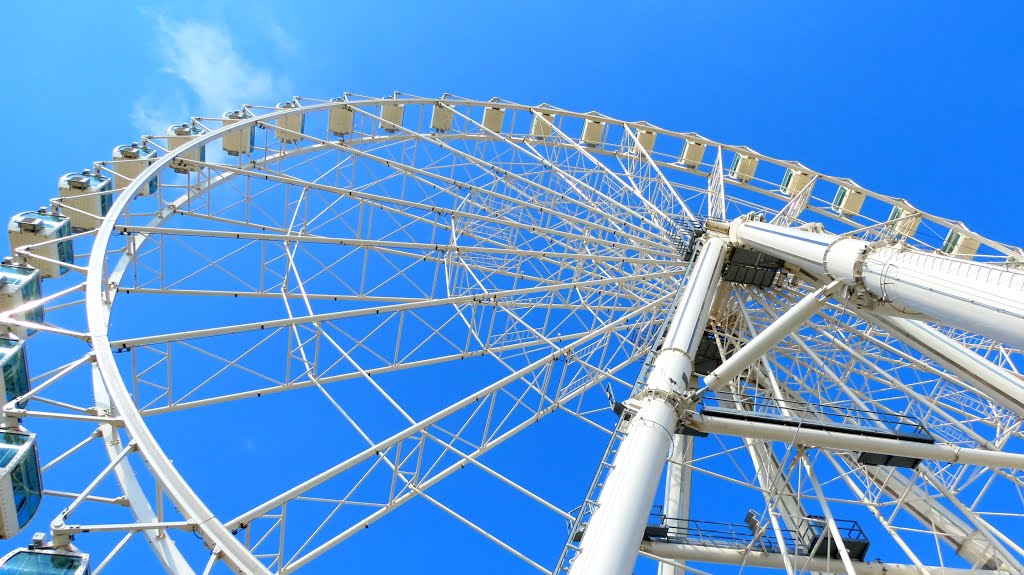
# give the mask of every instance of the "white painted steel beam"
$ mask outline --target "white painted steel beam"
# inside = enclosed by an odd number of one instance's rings
[[[394,241],[379,239],[364,239],[320,236],[291,233],[242,232],[123,225],[116,227],[118,231],[129,234],[185,236],[193,237],[267,241],[286,243],[303,243],[336,245],[356,248],[379,249],[389,249],[396,253],[403,249],[411,257],[422,257],[422,252],[435,252],[460,254],[475,253],[556,259],[571,259],[591,261],[605,261],[619,263],[649,264],[653,261],[651,257],[636,257],[614,256],[551,250],[529,250],[510,247],[502,248],[444,243],[421,243]],[[630,251],[648,255],[665,255],[643,248],[630,246]]]
[[[745,344],[704,379],[705,386],[700,393],[700,397],[709,391],[716,391],[723,388],[727,383],[756,362],[770,349],[797,329],[801,324],[819,311],[832,292],[838,287],[838,283],[834,282],[826,286],[810,293],[752,339]]]
[[[959,555],[974,565],[997,569],[1015,568],[1018,563],[1010,552],[996,542],[988,540],[978,529],[965,522],[961,517],[942,505],[938,499],[931,497],[899,470],[886,467],[862,466],[861,473],[894,501],[899,500],[902,507],[924,526],[928,526]],[[859,467],[855,457],[844,454],[838,454],[847,467],[836,469],[853,493],[863,500],[885,527],[889,527],[860,487],[853,482],[846,471]],[[863,363],[870,363],[867,359],[825,330],[818,324],[814,324],[821,334],[829,337],[832,344],[845,351]],[[783,407],[787,401],[799,401],[799,397],[790,389],[778,386],[773,383],[774,395]],[[889,384],[912,396],[914,392],[894,379]],[[788,409],[783,408],[784,415],[793,415]],[[792,516],[804,517],[807,513],[799,513]],[[912,551],[905,549],[909,556],[913,557]],[[962,516],[971,517],[969,510]],[[895,540],[898,535],[891,532]],[[814,409],[807,405],[808,410]],[[902,545],[902,540],[896,540]]]
[[[690,501],[693,469],[691,463],[693,452],[693,436],[676,435],[673,442],[670,460],[666,467],[666,475],[664,493],[663,512],[666,517],[677,518],[685,518],[690,516]],[[658,567],[658,575],[684,575],[686,571],[681,567],[668,563],[660,563]]]
[[[692,368],[692,358],[706,325],[714,295],[721,280],[721,272],[726,250],[725,241],[713,237],[705,243],[691,273],[679,303],[670,319],[662,347],[655,358],[643,392],[635,398],[641,403],[638,411],[633,415],[598,500],[596,510],[584,532],[579,551],[570,568],[570,575],[620,575],[632,571],[662,470],[679,421],[678,407]]]
[[[608,278],[572,283],[531,287],[512,290],[493,291],[489,293],[420,300],[406,303],[344,311],[309,315],[291,318],[282,318],[173,333],[110,341],[108,345],[112,348],[128,349],[132,347],[252,331],[331,321],[398,312],[408,310],[486,302],[491,304],[504,298],[561,291],[577,288],[616,284],[633,279],[646,279],[665,278],[679,274],[674,270],[638,275],[625,278]]]
[[[944,462],[1024,470],[1024,454],[991,451],[982,449],[963,448],[948,444],[934,444],[832,431],[698,414],[693,412],[687,425],[702,432],[762,439],[830,449],[868,452]]]
[[[925,252],[903,244],[875,243],[855,238],[773,225],[763,222],[737,219],[731,223],[729,233],[733,243],[769,254],[796,265],[813,274],[823,275],[852,287],[864,290],[879,301],[875,310],[880,313],[907,313],[923,315],[944,324],[988,336],[1001,342],[1024,350],[1024,270],[960,259],[942,254]]]
[[[750,550],[676,543],[654,542],[647,541],[642,544],[641,549],[661,558],[669,559],[777,569],[785,569],[782,554]],[[927,566],[923,569],[914,565],[877,562],[853,562],[857,575],[1009,575],[1009,572],[978,569],[962,569],[937,566]],[[798,557],[791,557],[795,568],[802,572],[835,573],[846,573],[846,568],[840,560],[815,557]]]
[[[904,318],[887,316],[863,310],[855,310],[857,314],[885,329],[889,333],[915,349],[964,381],[974,385],[978,390],[1018,416],[1024,418],[1024,381],[1018,375],[988,361],[956,341],[923,322]]]

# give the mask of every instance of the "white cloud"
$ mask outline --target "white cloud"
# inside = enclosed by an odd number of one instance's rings
[[[237,109],[244,103],[271,104],[284,97],[280,84],[270,72],[255,65],[235,50],[229,32],[225,29],[198,21],[176,21],[157,15],[161,54],[163,58],[163,70],[183,81],[198,98],[204,115],[218,116],[225,111]]]
[[[293,55],[297,53],[299,48],[297,39],[293,38],[286,30],[277,23],[273,21],[269,21],[266,26],[265,30],[268,37],[278,50],[287,55]]]
[[[187,122],[190,117],[184,101],[179,98],[172,104],[165,103],[152,96],[147,96],[138,99],[134,102],[130,117],[135,128],[139,130],[141,134],[162,136],[169,126]]]

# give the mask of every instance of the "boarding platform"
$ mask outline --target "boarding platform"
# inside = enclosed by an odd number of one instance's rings
[[[862,410],[850,407],[799,401],[787,401],[783,403],[762,396],[745,395],[728,398],[728,402],[718,401],[717,405],[704,403],[701,408],[701,415],[817,430],[894,440],[931,444],[936,442],[923,423],[915,417],[908,415]],[[920,459],[861,451],[858,456],[858,462],[865,465],[887,465],[897,467],[914,468],[920,463]]]
[[[660,508],[656,506],[651,514],[644,533],[643,541],[743,550],[777,554],[783,553],[796,556],[808,556],[837,559],[841,558],[838,541],[833,537],[823,516],[812,515],[796,520],[797,530],[782,528],[777,531],[769,525],[763,529],[752,511],[748,513],[744,523],[728,523],[687,518],[667,518],[661,512]],[[855,561],[864,561],[869,545],[869,541],[858,522],[851,520],[835,519],[837,529],[850,558]]]

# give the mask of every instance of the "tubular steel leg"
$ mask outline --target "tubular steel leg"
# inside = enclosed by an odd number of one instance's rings
[[[663,345],[655,359],[644,389],[635,399],[641,404],[630,423],[598,500],[597,508],[582,538],[579,552],[570,569],[570,575],[620,575],[631,572],[636,560],[644,530],[660,477],[679,419],[678,408],[683,399],[682,393],[692,370],[692,358],[704,329],[719,282],[727,245],[719,238],[710,238],[704,245],[678,305],[671,318]]]

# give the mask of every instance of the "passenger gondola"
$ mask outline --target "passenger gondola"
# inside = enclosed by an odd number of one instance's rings
[[[0,538],[7,539],[15,536],[31,521],[39,507],[42,491],[41,475],[35,434],[17,430],[8,429],[0,431]]]
[[[65,550],[31,547],[17,549],[0,559],[0,575],[89,575],[90,570],[88,554]]]

